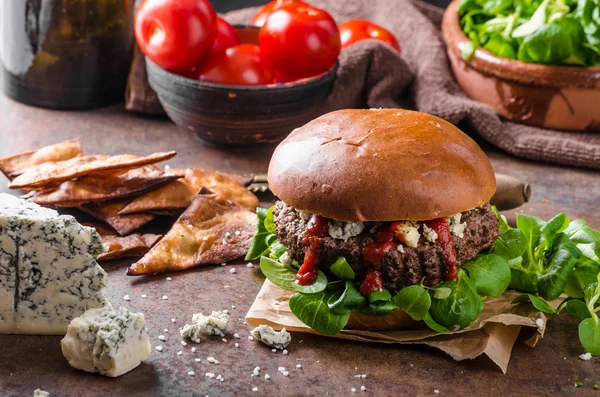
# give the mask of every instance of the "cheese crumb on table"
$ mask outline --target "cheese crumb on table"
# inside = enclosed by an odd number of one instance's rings
[[[40,389],[36,389],[35,391],[34,389],[33,397],[49,397],[51,396],[49,392]]]
[[[214,335],[223,337],[229,322],[229,316],[227,313],[220,311],[213,311],[210,316],[205,316],[201,313],[194,314],[192,318],[193,324],[186,324],[180,331],[181,337],[187,338],[196,343],[200,343],[200,334],[209,335]]]
[[[288,346],[291,341],[291,336],[288,331],[284,328],[280,331],[276,331],[271,327],[267,325],[262,324],[257,327],[252,331],[252,335],[263,343],[276,349],[284,350]]]
[[[128,301],[130,301],[130,296],[126,294],[125,296],[124,294],[123,300]]]
[[[259,391],[258,387],[253,387],[252,390],[254,392],[258,392]]]
[[[587,361],[591,360],[592,356],[592,354],[588,352],[585,353],[578,356],[582,360]]]

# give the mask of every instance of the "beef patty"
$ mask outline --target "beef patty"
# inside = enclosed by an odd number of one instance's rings
[[[398,290],[404,287],[417,284],[425,277],[424,284],[430,286],[436,285],[442,281],[448,269],[439,242],[430,242],[421,235],[417,248],[402,244],[402,250],[389,250],[382,259],[380,269],[384,287],[390,290]],[[459,265],[471,260],[482,250],[490,246],[498,236],[498,224],[496,216],[490,209],[490,205],[486,204],[462,213],[461,222],[467,222],[462,238],[452,235]],[[320,247],[319,252],[321,267],[327,268],[341,256],[345,257],[356,273],[359,281],[366,276],[367,269],[363,263],[362,248],[374,241],[375,237],[370,231],[374,224],[367,223],[362,233],[346,240],[333,238],[328,235],[319,238]],[[283,202],[278,201],[273,212],[276,233],[280,242],[286,246],[290,256],[301,264],[306,246],[302,241],[310,218]]]

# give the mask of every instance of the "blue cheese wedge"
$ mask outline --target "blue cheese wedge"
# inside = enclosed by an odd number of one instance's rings
[[[224,336],[227,328],[230,316],[229,314],[223,311],[213,311],[210,316],[205,316],[201,313],[194,314],[192,318],[193,324],[186,324],[180,331],[181,338],[187,338],[196,343],[200,343],[201,341],[200,337],[202,334],[207,335],[211,335]]]
[[[7,194],[0,194],[0,333],[43,334],[64,335],[71,320],[84,313],[87,309],[106,306],[106,301],[101,292],[106,284],[107,275],[97,263],[96,258],[104,249],[99,234],[92,228],[81,226],[72,216],[61,216],[56,212]]]
[[[134,369],[151,354],[151,345],[146,331],[144,315],[140,313],[133,313],[124,308],[115,309],[108,307],[88,310],[81,316],[73,320],[69,326],[66,336],[62,339],[61,344],[63,354],[72,367],[89,372],[97,372],[108,377],[117,377]]]
[[[254,337],[259,340],[263,343],[273,348],[282,350],[286,348],[291,341],[291,336],[289,332],[284,328],[280,331],[276,331],[270,326],[262,324],[258,326],[251,332]]]

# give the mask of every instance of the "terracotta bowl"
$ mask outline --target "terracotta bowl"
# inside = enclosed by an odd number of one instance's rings
[[[470,42],[460,27],[457,10],[458,0],[454,0],[448,7],[443,18],[442,29],[452,69],[458,83],[471,99],[488,104],[500,115],[512,121],[549,128],[578,131],[600,131],[600,67],[587,67],[549,66],[537,64],[529,64],[514,60],[499,57],[484,49],[478,47],[470,60],[466,60],[461,57],[461,50]]]
[[[337,65],[322,75],[289,83],[254,86],[241,86],[217,84],[191,79],[168,72],[146,58],[149,83],[156,92],[160,101],[168,115],[178,126],[198,135],[202,139],[212,143],[224,145],[246,145],[276,142],[281,140],[294,129],[317,117],[318,108],[332,90],[336,75]],[[258,40],[258,28],[247,26],[236,26],[242,42],[256,44]]]

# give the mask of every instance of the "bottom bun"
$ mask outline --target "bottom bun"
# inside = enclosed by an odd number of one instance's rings
[[[398,330],[405,330],[422,328],[422,322],[413,319],[403,311],[398,309],[388,315],[382,316],[374,316],[362,314],[356,312],[352,312],[345,329],[366,330],[375,331]]]

